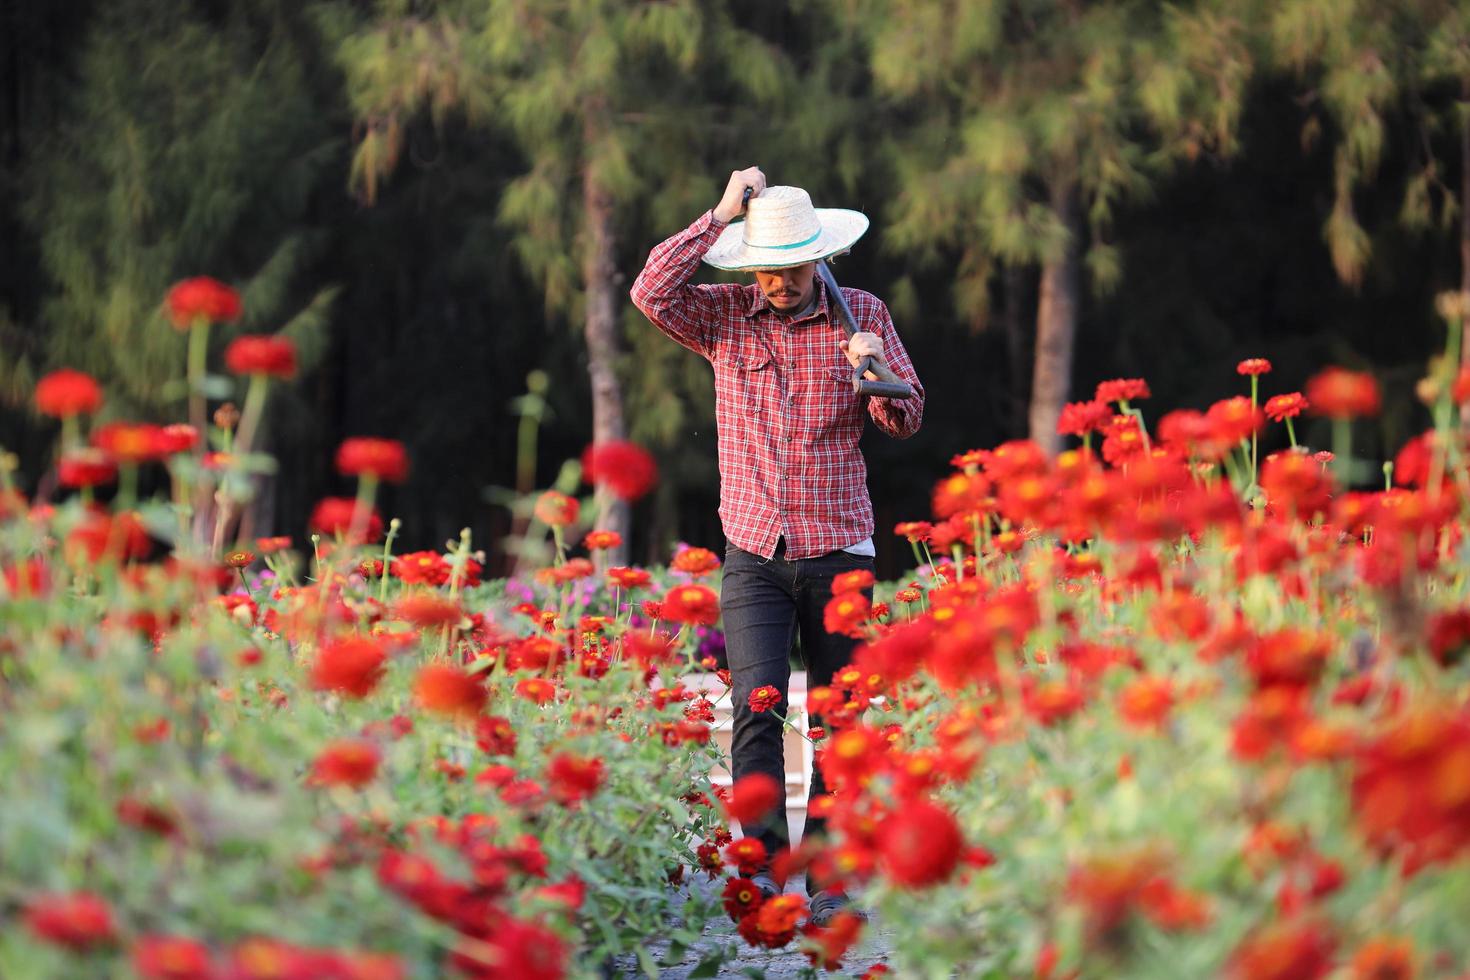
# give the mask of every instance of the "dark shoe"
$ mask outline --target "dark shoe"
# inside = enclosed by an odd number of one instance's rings
[[[767,873],[758,873],[752,877],[752,881],[759,890],[764,899],[769,899],[781,894],[782,890],[771,875]]]
[[[811,925],[826,928],[839,913],[845,913],[855,916],[861,921],[866,921],[868,916],[854,905],[844,892],[833,889],[820,891],[811,897],[809,903],[809,918]]]

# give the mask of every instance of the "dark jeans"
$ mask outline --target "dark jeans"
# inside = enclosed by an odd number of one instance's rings
[[[785,788],[782,718],[789,709],[790,658],[794,641],[799,632],[808,688],[830,684],[835,673],[847,665],[857,640],[825,631],[823,619],[834,575],[860,569],[873,570],[873,558],[837,551],[811,558],[786,560],[780,543],[772,561],[732,546],[727,547],[721,589],[726,651],[733,687],[733,726],[732,749],[733,776],[737,779],[751,772],[766,772]],[[744,830],[762,840],[771,855],[790,845],[783,794],[781,802],[762,826]],[[782,696],[778,706],[763,713],[752,712],[747,702],[751,691],[766,685],[775,686]],[[825,819],[808,816],[803,833],[804,839],[823,835]],[[813,772],[810,793],[813,798],[827,792],[820,771]],[[820,717],[811,717],[810,725],[822,725]]]

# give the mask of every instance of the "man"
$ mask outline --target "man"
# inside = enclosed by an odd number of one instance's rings
[[[632,289],[633,301],[663,333],[713,362],[715,381],[722,524],[728,541],[720,593],[734,701],[733,776],[763,771],[785,788],[782,719],[786,709],[792,644],[797,635],[811,686],[827,685],[849,659],[856,641],[824,631],[823,615],[836,574],[873,567],[873,515],[859,443],[865,413],[888,435],[904,439],[919,429],[924,392],[884,304],[866,291],[843,289],[860,330],[849,340],[815,263],[850,249],[869,226],[864,214],[840,209],[815,209],[805,191],[792,187],[768,187],[759,167],[733,172],[720,202],[686,229],[654,248]],[[903,400],[868,398],[853,391],[853,371],[869,355],[913,386],[914,397]],[[848,903],[845,895],[808,878],[812,920],[821,926]],[[755,284],[692,285],[701,260],[721,269],[753,271]],[[789,845],[784,800],[757,833],[770,855]],[[757,712],[747,703],[752,691],[769,684],[781,693],[776,709]],[[812,815],[803,830],[807,838],[821,837],[825,820]],[[780,890],[768,871],[754,879],[769,897]],[[812,776],[811,796],[826,793],[819,771]]]

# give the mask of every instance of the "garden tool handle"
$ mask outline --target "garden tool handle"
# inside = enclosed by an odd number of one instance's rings
[[[854,389],[858,394],[891,399],[906,399],[915,396],[911,385],[885,365],[877,362],[870,356],[865,356],[856,368],[853,381]],[[859,332],[853,313],[824,259],[816,263],[817,273],[826,285],[829,295],[829,302],[837,308],[840,319],[849,338]],[[878,380],[868,380],[863,376],[868,372],[872,372]]]

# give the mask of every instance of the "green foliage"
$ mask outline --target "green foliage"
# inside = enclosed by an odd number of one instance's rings
[[[39,237],[43,268],[56,287],[41,309],[45,366],[73,366],[97,376],[111,391],[110,412],[158,417],[171,406],[166,383],[179,375],[185,338],[167,325],[159,304],[171,282],[205,272],[239,284],[246,302],[241,331],[270,332],[288,321],[308,369],[322,352],[332,292],[303,279],[326,241],[306,222],[310,195],[338,156],[329,121],[318,114],[307,75],[312,39],[283,22],[257,32],[244,9],[223,25],[135,0],[107,6],[90,29],[78,66],[79,83],[62,125],[37,148],[28,177],[32,194],[25,215]]]

